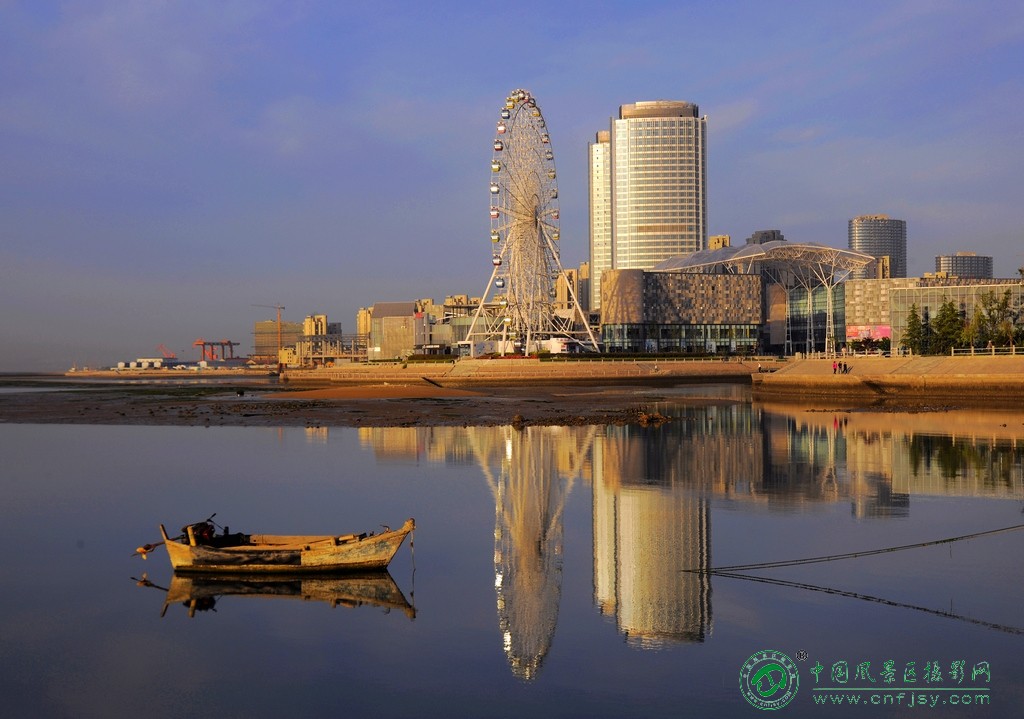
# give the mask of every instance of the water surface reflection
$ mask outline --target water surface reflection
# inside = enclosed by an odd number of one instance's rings
[[[1024,639],[1010,630],[1024,626],[1024,531],[879,555],[747,572],[777,583],[757,582],[704,570],[921,543],[1024,523],[1024,414],[975,412],[898,414],[752,405],[733,395],[705,398],[695,391],[655,409],[676,419],[662,426],[345,429],[0,425],[5,467],[0,483],[0,526],[13,551],[0,566],[0,688],[9,714],[21,716],[123,716],[144,706],[149,717],[208,714],[251,717],[359,715],[474,716],[733,716],[749,709],[736,688],[740,665],[756,651],[768,648],[807,656],[800,691],[786,716],[821,716],[811,697],[814,662],[924,664],[934,660],[992,666],[992,716],[1010,715],[1024,696],[1024,677],[1016,671]],[[214,512],[233,528],[295,533],[377,529],[377,523],[417,517],[416,550],[398,552],[390,575],[417,618],[406,622],[403,602],[304,586],[176,587],[167,561],[155,553],[146,565],[128,555],[164,522],[176,526]],[[139,589],[126,579],[144,570],[161,590]],[[964,716],[941,706],[928,716]],[[163,619],[158,617],[167,590],[172,601]],[[158,680],[175,667],[173,688]],[[199,611],[213,598],[218,613]],[[873,717],[899,713],[880,707]]]
[[[590,487],[592,498],[592,602],[600,614],[610,618],[629,645],[644,650],[708,640],[712,632],[712,507],[799,514],[847,505],[853,519],[907,519],[915,497],[979,497],[1024,500],[1024,449],[1019,416],[986,412],[908,413],[831,412],[731,403],[697,407],[666,406],[659,409],[676,420],[662,427],[614,426],[581,428],[530,427],[362,429],[359,438],[383,462],[477,463],[495,499],[494,560],[499,632],[509,664],[517,677],[534,680],[553,642],[559,611],[564,533],[562,522],[567,499],[578,481]],[[816,547],[840,546],[842,535],[791,545],[792,556],[812,556]],[[886,603],[886,598],[846,591],[845,596]],[[725,539],[731,551],[746,543],[733,534]],[[972,619],[940,608],[928,611],[951,618]],[[888,600],[889,606],[914,609],[915,605]],[[945,538],[939,527],[927,539]],[[830,590],[820,585],[805,584],[804,589]]]
[[[356,608],[364,606],[401,611],[410,619],[415,619],[415,610],[388,571],[335,575],[282,576],[273,574],[265,575],[191,575],[173,574],[168,587],[162,587],[149,580],[147,575],[135,580],[140,587],[153,588],[165,592],[162,617],[171,605],[185,606],[190,618],[194,618],[197,612],[217,611],[218,603],[225,597],[240,597],[324,602],[332,607]]]

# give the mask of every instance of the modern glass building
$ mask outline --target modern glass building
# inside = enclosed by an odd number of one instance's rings
[[[821,285],[810,287],[794,287],[787,293],[789,334],[792,346],[810,351],[822,351],[827,349],[824,339],[828,336],[829,308],[828,293],[832,293],[832,337],[844,338],[846,331],[844,283],[839,283],[832,287]]]
[[[612,120],[610,140],[611,162],[612,241],[613,269],[649,269],[665,259],[707,248],[706,153],[706,119],[699,116],[698,105],[689,102],[660,100],[621,105],[618,119]]]
[[[857,216],[849,221],[848,232],[848,249],[875,257],[880,260],[888,258],[887,264],[889,268],[888,277],[899,278],[907,277],[907,243],[906,224],[904,220],[892,219],[887,214]],[[863,270],[854,275],[855,280],[869,276]]]
[[[602,322],[602,338],[608,352],[731,353],[749,354],[756,350],[762,318],[762,280],[758,274],[710,274],[675,272],[651,272],[630,269],[609,271],[605,276]]]
[[[922,322],[929,322],[936,317],[942,305],[948,301],[954,304],[964,321],[968,321],[982,304],[986,295],[997,300],[1009,290],[1011,307],[1024,307],[1024,287],[1019,280],[1011,279],[978,280],[960,279],[938,279],[922,280],[918,286],[890,290],[890,307],[892,330],[892,347],[898,347],[903,340],[911,307],[914,306]]]
[[[836,351],[838,338],[843,337],[844,323],[842,282],[851,273],[874,263],[872,257],[862,253],[829,247],[815,243],[792,243],[782,239],[762,243],[750,242],[741,246],[696,252],[660,263],[654,273],[685,273],[750,275],[760,277],[763,288],[760,347],[768,351],[780,350],[787,354],[797,351]],[[720,295],[722,307],[733,316],[739,315],[739,298]]]
[[[935,257],[935,273],[944,273],[949,276],[968,278],[989,279],[993,278],[993,258],[989,256],[982,256],[972,252],[957,252],[952,255],[941,255]]]
[[[603,272],[613,268],[612,257],[611,186],[610,131],[597,132],[595,141],[588,146],[589,164],[589,201],[590,263],[591,273],[589,309],[596,310],[600,309],[601,291],[601,276]]]

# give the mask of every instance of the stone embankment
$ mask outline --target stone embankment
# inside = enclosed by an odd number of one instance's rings
[[[792,361],[777,372],[753,375],[753,393],[756,398],[822,398],[860,400],[902,400],[939,401],[957,404],[1006,404],[1021,407],[1024,400],[1024,355],[1009,356],[960,356],[887,358],[877,357],[841,357],[834,361],[847,364],[848,372],[833,372],[833,359],[809,359]]]
[[[390,363],[356,364],[306,370],[289,370],[281,377],[284,381],[302,383],[337,384],[408,383],[425,382],[445,387],[552,384],[610,384],[640,381],[704,382],[715,381],[749,382],[750,375],[757,373],[759,362],[747,360],[618,360],[542,361],[530,358],[500,359],[464,359],[443,363]]]

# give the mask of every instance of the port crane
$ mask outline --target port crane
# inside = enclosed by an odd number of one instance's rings
[[[234,347],[240,343],[227,340],[208,341],[200,337],[194,341],[193,346],[201,348],[201,360],[215,361],[219,359],[234,359]],[[220,347],[220,356],[219,358],[215,349],[216,347]]]

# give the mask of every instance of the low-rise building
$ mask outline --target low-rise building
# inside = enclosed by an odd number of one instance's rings
[[[949,279],[922,280],[915,286],[891,290],[890,297],[890,314],[892,329],[892,347],[898,347],[902,342],[911,308],[915,307],[919,318],[926,323],[936,317],[942,305],[951,301],[965,322],[969,322],[986,299],[1000,300],[1008,290],[1010,294],[1009,306],[1013,308],[1024,308],[1024,286],[1019,279]]]
[[[296,343],[303,333],[303,323],[272,320],[256,322],[254,326],[254,349],[251,359],[256,362],[260,362],[268,364],[278,363],[280,350],[287,348],[294,348]]]
[[[429,320],[427,315],[420,310],[419,305],[415,300],[405,302],[382,302],[374,304],[371,311],[371,326],[367,354],[368,360],[402,359],[416,353],[416,348],[427,344]]]
[[[890,279],[853,279],[844,283],[845,335],[847,343],[862,340],[883,340],[892,336],[890,301],[891,294],[894,290],[918,287],[922,278],[892,278]]]
[[[748,353],[756,350],[762,318],[762,281],[758,274],[711,274],[634,270],[607,270],[602,277],[602,315],[601,336],[606,352]]]
[[[979,255],[974,252],[957,252],[951,255],[940,255],[935,257],[935,273],[944,273],[950,276],[965,278],[986,279],[993,279],[993,257]]]

